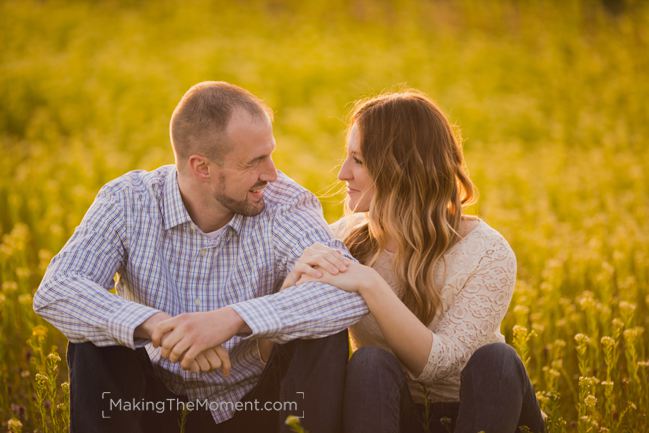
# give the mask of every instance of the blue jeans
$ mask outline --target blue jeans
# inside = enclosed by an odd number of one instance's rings
[[[234,417],[217,425],[208,410],[197,410],[190,412],[186,419],[185,433],[237,433],[241,432],[286,433],[292,431],[283,423],[287,415],[303,415],[302,424],[310,433],[340,433],[342,400],[348,351],[348,335],[345,331],[319,339],[299,339],[274,347],[269,360],[256,385],[242,400],[266,402],[295,401],[298,391],[304,396],[297,409],[288,409],[275,412],[246,411],[236,412]],[[111,410],[102,395],[110,392],[110,397],[133,401],[163,402],[175,398],[186,401],[186,397],[172,393],[155,373],[145,348],[134,350],[120,346],[99,347],[87,342],[77,344],[69,343],[67,357],[70,374],[71,433],[179,433],[179,411],[167,410],[159,413],[152,411],[127,411]],[[111,418],[103,418],[107,412]]]
[[[496,343],[483,346],[474,353],[461,373],[460,402],[432,403],[429,409],[428,429],[424,429],[424,406],[413,402],[410,394],[405,375],[399,362],[393,354],[376,347],[363,347],[356,351],[348,363],[343,404],[343,431],[347,433],[411,433],[436,432],[475,433],[482,431],[489,433],[515,433],[519,426],[527,426],[531,432],[544,432],[544,424],[532,384],[520,359],[513,348],[503,343]]]

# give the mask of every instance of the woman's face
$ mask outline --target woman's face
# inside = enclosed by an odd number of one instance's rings
[[[338,179],[345,182],[347,186],[347,193],[349,200],[349,206],[355,212],[368,212],[369,208],[374,191],[374,184],[369,174],[365,165],[363,156],[360,151],[360,134],[357,125],[353,124],[348,135],[347,150],[347,154],[343,164],[338,175]]]

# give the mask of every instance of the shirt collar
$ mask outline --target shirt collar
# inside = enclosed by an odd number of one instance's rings
[[[232,230],[234,230],[235,234],[239,235],[240,233],[241,228],[243,224],[243,215],[239,214],[234,214],[234,215],[231,219],[225,226],[229,226]]]
[[[165,182],[163,202],[164,204],[164,229],[167,230],[187,222],[192,222],[191,218],[187,211],[181,196],[177,178],[177,170],[173,166],[167,175]],[[234,214],[230,221],[225,225],[230,227],[239,236],[243,221],[243,215],[239,214]]]
[[[164,229],[168,230],[179,225],[187,222],[191,222],[191,219],[186,209],[181,196],[177,179],[177,171],[175,167],[172,168],[166,176],[163,196],[164,222]]]

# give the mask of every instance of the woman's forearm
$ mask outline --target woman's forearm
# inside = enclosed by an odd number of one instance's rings
[[[370,311],[377,322],[388,345],[395,354],[414,376],[418,376],[423,370],[427,362],[432,344],[433,334],[403,303],[384,279],[377,274],[376,278],[367,281],[359,291],[367,304]]]

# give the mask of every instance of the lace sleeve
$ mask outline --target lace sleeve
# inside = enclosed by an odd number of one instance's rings
[[[333,234],[336,239],[343,240],[352,229],[365,221],[365,215],[361,213],[356,213],[341,218],[337,221],[329,225],[329,227],[333,233]]]
[[[474,351],[488,342],[489,338],[499,331],[501,322],[507,311],[514,290],[516,275],[516,259],[514,253],[504,238],[499,238],[494,242],[489,242],[475,270],[469,275],[464,285],[443,315],[433,335],[433,342],[427,363],[420,375],[414,379],[426,384],[453,375],[458,375]]]

